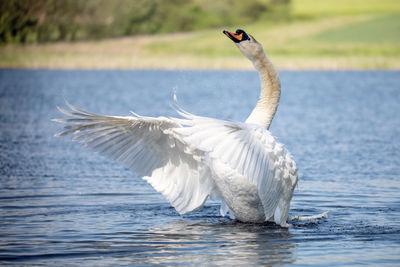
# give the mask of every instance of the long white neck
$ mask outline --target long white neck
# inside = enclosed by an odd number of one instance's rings
[[[280,97],[281,90],[280,81],[278,74],[273,65],[267,56],[263,53],[257,59],[253,61],[254,67],[258,70],[261,84],[261,90],[259,99],[256,106],[246,121],[248,123],[252,123],[260,125],[268,129],[274,116],[278,106]]]

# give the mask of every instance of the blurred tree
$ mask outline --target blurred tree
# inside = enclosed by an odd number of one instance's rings
[[[9,0],[7,1],[0,1],[0,42],[6,43],[7,42],[26,42],[30,33],[38,22],[38,18],[32,14],[35,9],[36,5],[40,5],[40,0],[36,2],[34,1],[27,1]]]
[[[0,43],[48,42],[55,41],[71,41],[83,39],[95,39],[147,33],[160,33],[195,30],[218,26],[226,26],[251,22],[276,16],[265,15],[274,13],[274,6],[290,5],[288,0],[194,0],[67,0],[0,0]]]

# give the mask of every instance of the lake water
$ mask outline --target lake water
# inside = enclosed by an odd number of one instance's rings
[[[270,224],[262,225],[246,224],[220,217],[218,203],[208,202],[202,210],[181,216],[156,192],[145,182],[129,170],[65,138],[52,137],[62,126],[49,120],[61,116],[55,105],[65,106],[64,98],[76,106],[98,113],[127,116],[130,110],[148,116],[175,115],[170,106],[173,90],[177,91],[179,102],[183,108],[195,114],[232,120],[244,120],[252,109],[258,95],[258,78],[256,72],[240,71],[58,71],[36,70],[0,70],[0,265],[92,266],[139,265],[143,266],[164,265],[220,265],[224,266],[285,265],[362,265],[387,266],[400,265],[400,72],[383,71],[341,72],[280,72],[283,90],[279,108],[270,130],[292,153],[299,167],[299,182],[292,201],[291,215],[314,215],[329,210],[329,217],[306,222],[292,221],[293,226],[287,229]]]

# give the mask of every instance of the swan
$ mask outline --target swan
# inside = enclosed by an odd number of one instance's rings
[[[261,83],[261,90],[258,102],[245,122],[228,121],[194,115],[180,108],[174,93],[175,109],[180,116],[176,118],[142,116],[132,112],[132,116],[108,116],[91,113],[78,108],[65,101],[70,110],[56,107],[70,117],[52,120],[66,124],[63,131],[55,136],[74,135],[73,141],[78,141],[117,161],[124,163],[149,183],[168,200],[178,213],[183,214],[201,208],[208,198],[221,201],[220,215],[229,216],[243,222],[262,223],[269,220],[283,227],[288,227],[287,221],[291,198],[298,179],[296,164],[287,150],[271,134],[268,130],[279,103],[281,88],[278,74],[271,62],[264,52],[262,45],[251,35],[240,29],[234,33],[226,30],[222,31],[253,64],[259,75]]]

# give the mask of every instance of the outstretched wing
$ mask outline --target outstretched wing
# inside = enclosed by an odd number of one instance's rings
[[[177,121],[185,127],[176,130],[184,137],[184,141],[192,146],[192,149],[201,150],[209,154],[210,158],[216,158],[224,163],[245,177],[253,184],[257,186],[259,195],[263,205],[266,219],[272,218],[272,216],[279,217],[274,219],[279,223],[286,222],[287,210],[281,209],[288,209],[293,190],[297,182],[297,168],[288,151],[279,143],[275,139],[266,129],[257,125],[226,121],[197,116],[193,115],[181,110],[180,114],[185,118]]]
[[[76,136],[72,139],[89,146],[112,159],[122,162],[150,183],[157,191],[161,192],[176,210],[182,214],[202,206],[208,196],[215,187],[209,175],[209,168],[202,162],[203,152],[198,150],[193,150],[187,153],[189,148],[184,141],[173,129],[182,127],[179,123],[164,117],[155,118],[149,117],[143,117],[136,114],[126,117],[97,115],[77,108],[67,103],[71,111],[57,107],[61,112],[73,118],[54,119],[54,121],[67,124],[62,132],[56,135],[61,136],[72,134]]]

